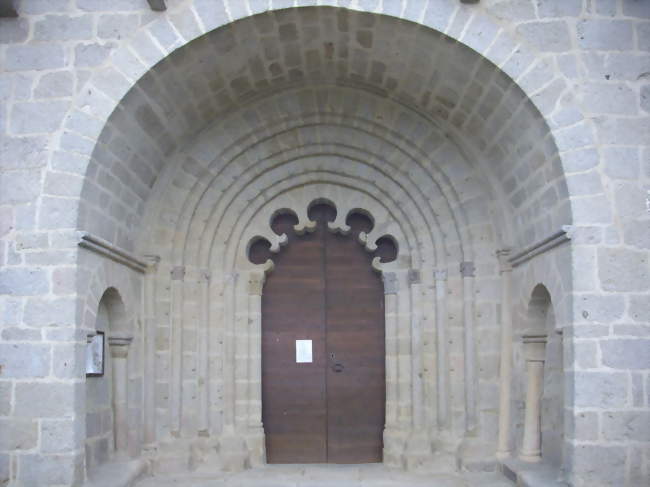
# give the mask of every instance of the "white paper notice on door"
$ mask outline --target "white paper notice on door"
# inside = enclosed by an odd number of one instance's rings
[[[296,363],[312,363],[312,340],[296,340]]]

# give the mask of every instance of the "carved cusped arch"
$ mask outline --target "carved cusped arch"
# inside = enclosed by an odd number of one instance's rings
[[[373,255],[372,268],[380,273],[393,271],[399,268],[399,262],[405,263],[410,260],[409,255],[400,255],[400,241],[388,230],[396,228],[395,222],[390,221],[390,212],[380,212],[381,219],[375,218],[372,212],[359,205],[363,204],[377,206],[376,202],[357,194],[351,194],[339,205],[325,197],[315,198],[306,205],[295,207],[284,206],[271,212],[268,222],[268,232],[261,232],[263,225],[257,229],[257,221],[253,221],[257,234],[250,238],[246,246],[242,247],[247,261],[255,267],[249,271],[266,274],[274,269],[273,255],[278,253],[290,241],[284,224],[285,231],[278,230],[277,220],[288,217],[294,221],[289,232],[297,236],[312,232],[316,226],[316,220],[310,216],[311,209],[318,205],[325,205],[331,208],[333,213],[332,219],[327,222],[327,227],[330,232],[345,235],[353,233],[356,240],[369,253]],[[293,204],[298,205],[303,204],[302,198],[314,197],[311,191],[302,191],[297,199],[293,199]],[[259,218],[263,221],[269,212],[264,212]],[[298,214],[306,215],[306,219],[300,220]],[[300,212],[305,207],[307,212]]]

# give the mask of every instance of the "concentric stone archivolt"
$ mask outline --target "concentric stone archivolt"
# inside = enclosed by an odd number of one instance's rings
[[[376,123],[352,118],[346,124],[340,115],[314,114],[312,118],[320,124],[305,125],[305,121],[285,129],[281,122],[268,124],[284,129],[269,136],[267,126],[247,136],[249,145],[245,150],[240,149],[245,140],[238,140],[231,144],[231,148],[209,156],[212,163],[200,162],[206,160],[206,139],[210,140],[215,132],[209,133],[190,150],[191,157],[186,157],[183,166],[186,173],[173,177],[173,185],[187,187],[184,210],[171,210],[178,214],[179,227],[175,233],[174,260],[189,263],[193,260],[190,256],[196,252],[205,255],[206,250],[217,248],[211,238],[197,238],[196,232],[187,230],[192,224],[205,229],[206,202],[213,201],[221,207],[236,204],[233,197],[228,204],[222,199],[230,187],[231,194],[239,182],[248,181],[244,188],[256,187],[253,191],[259,192],[259,180],[268,180],[268,172],[279,167],[277,163],[272,168],[264,169],[270,162],[282,158],[282,153],[273,154],[256,164],[251,164],[250,159],[260,158],[260,152],[269,151],[265,146],[276,147],[288,144],[290,139],[314,138],[315,132],[321,140],[329,134],[353,133],[366,145],[382,146],[387,140],[377,138],[378,127]],[[408,147],[408,141],[383,128],[387,137],[392,137],[398,145],[388,145],[383,158],[365,148],[343,147],[350,151],[361,151],[356,158],[363,164],[373,165],[379,171],[389,171],[388,178],[399,183],[408,196],[401,202],[402,206],[412,200],[415,211],[424,212],[425,218],[420,228],[440,228],[447,234],[446,241],[457,241],[461,246],[461,255],[471,251],[471,247],[462,250],[470,239],[464,228],[467,224],[459,224],[467,219],[460,209],[462,205],[448,177],[440,169],[448,167],[456,174],[462,174],[461,166],[466,165],[438,135],[434,137],[438,145],[431,148],[454,162],[452,167],[447,162],[436,163],[417,146]],[[321,144],[335,157],[341,145],[336,136],[330,144],[335,144],[336,148]],[[299,154],[310,150],[310,144],[306,144],[290,151]],[[446,211],[450,214],[446,219],[452,224],[436,222]],[[439,255],[445,255],[440,241],[434,247]],[[234,147],[240,151],[235,157],[228,158],[226,154],[234,152]],[[431,232],[434,241],[440,236],[439,232]],[[367,130],[359,130],[365,124],[371,123]],[[420,203],[415,203],[413,199],[418,193]],[[455,238],[450,239],[449,231],[456,233]],[[222,197],[209,196],[217,192]],[[242,178],[247,172],[253,175]],[[332,118],[331,122],[325,123],[328,117]],[[471,189],[471,197],[477,189]],[[204,256],[198,260],[206,262]],[[465,177],[466,188],[469,180]],[[211,178],[218,184],[210,183]],[[202,215],[197,219],[192,215]],[[217,161],[221,166],[216,169]]]

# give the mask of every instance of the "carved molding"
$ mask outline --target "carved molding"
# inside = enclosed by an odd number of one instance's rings
[[[460,272],[462,277],[475,277],[475,266],[474,262],[470,261],[460,262]]]
[[[512,249],[508,248],[497,250],[496,255],[499,262],[500,268],[500,273],[508,272],[512,272],[512,265],[510,261],[510,257],[512,253]]]
[[[517,253],[508,259],[513,268],[517,267],[522,264],[541,254],[546,252],[570,240],[570,226],[563,226],[562,229],[554,233]]]
[[[317,221],[309,219],[307,212],[308,208],[320,201],[330,204],[337,209],[337,215],[334,221],[327,222],[327,230],[335,234],[348,235],[352,228],[345,223],[346,218],[351,212],[339,211],[336,205],[328,200],[317,198],[303,208],[283,208],[292,212],[298,219],[298,223],[293,226],[293,232],[299,237],[312,232],[317,228]],[[382,230],[374,228],[368,232],[361,231],[357,236],[357,241],[367,252],[372,253],[378,250],[377,241],[383,238],[390,238],[395,244],[398,253],[393,261],[383,263],[378,256],[373,257],[371,264],[372,268],[380,273],[386,271],[386,264],[392,269],[397,262],[399,255],[399,246],[398,241],[393,235]],[[274,261],[268,257],[265,263],[258,264],[251,263],[248,252],[253,244],[260,240],[266,241],[269,245],[269,251],[274,254],[280,252],[282,247],[288,244],[289,238],[286,233],[278,235],[271,231],[269,223],[268,228],[269,232],[258,232],[248,240],[246,255],[246,260],[255,266],[251,271],[255,272],[262,271],[266,274],[274,269]],[[410,270],[409,275],[410,283],[420,283],[420,275],[418,270]],[[364,209],[362,211],[373,219],[370,212]],[[278,209],[272,215],[276,215],[283,210]]]
[[[118,263],[126,266],[140,273],[145,273],[149,268],[151,264],[145,260],[100,238],[85,232],[81,233],[78,245],[97,254],[110,259]]]

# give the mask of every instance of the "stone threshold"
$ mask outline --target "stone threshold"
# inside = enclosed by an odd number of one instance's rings
[[[515,483],[517,487],[567,487],[570,485],[561,478],[561,473],[558,468],[547,463],[542,462],[536,463],[527,462],[514,458],[507,458],[499,461],[499,469],[505,477]]]

